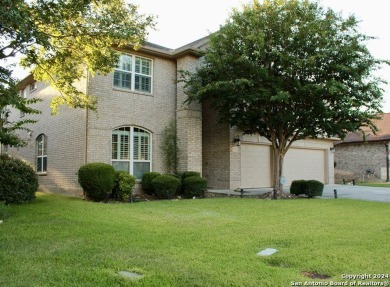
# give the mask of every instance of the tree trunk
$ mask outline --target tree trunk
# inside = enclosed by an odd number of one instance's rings
[[[283,173],[283,164],[285,152],[280,148],[273,146],[273,157],[274,161],[273,170],[274,188],[273,189],[272,198],[275,199],[277,198],[277,194],[283,193],[283,186],[280,181],[281,178]]]

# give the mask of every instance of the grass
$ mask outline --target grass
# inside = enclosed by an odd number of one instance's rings
[[[266,200],[222,198],[195,200],[146,202],[133,204],[108,204],[87,202],[79,199],[47,194],[39,194],[36,200],[28,204],[12,207],[9,218],[0,226],[0,286],[94,286],[291,286],[292,282],[314,281],[302,275],[302,270],[331,276],[327,281],[344,281],[341,274],[388,273],[390,269],[389,253],[390,247],[390,205],[385,203],[328,199],[272,201]],[[120,277],[115,273],[121,270],[135,271],[145,275],[141,280],[132,280]],[[258,257],[256,253],[268,247],[280,250],[270,257]]]
[[[379,187],[390,188],[390,184],[389,182],[383,183],[376,183],[364,182],[360,182],[358,183],[357,184],[357,185],[362,186]]]

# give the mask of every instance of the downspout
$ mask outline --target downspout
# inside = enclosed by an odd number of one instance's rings
[[[390,159],[389,146],[389,142],[387,143],[385,143],[386,149],[386,174],[387,174],[386,178],[386,182],[390,182],[389,173],[390,175],[389,169],[390,169],[389,165],[390,167]]]

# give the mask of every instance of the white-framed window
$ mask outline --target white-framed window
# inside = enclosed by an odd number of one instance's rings
[[[136,178],[141,179],[144,173],[151,171],[152,157],[152,153],[151,134],[146,130],[136,127],[128,126],[115,129],[112,132],[112,164],[115,170],[122,170],[128,172],[136,177]]]
[[[47,171],[47,138],[45,134],[42,134],[37,137],[36,142],[36,156],[37,154],[36,161],[36,172],[39,173],[46,173]]]
[[[36,82],[34,82],[30,84],[29,87],[29,91],[32,92],[36,90]]]
[[[146,93],[152,93],[152,70],[153,62],[151,61],[153,60],[133,55],[123,54],[120,57],[119,62],[114,71],[113,86],[117,88]]]

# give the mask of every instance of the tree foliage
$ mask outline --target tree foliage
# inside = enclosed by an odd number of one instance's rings
[[[26,145],[26,141],[16,133],[20,130],[30,130],[24,126],[27,124],[35,123],[34,120],[23,118],[14,122],[10,122],[9,115],[10,117],[10,111],[9,107],[15,108],[26,115],[31,114],[39,114],[39,111],[31,107],[30,104],[36,103],[39,99],[28,99],[24,98],[19,95],[16,82],[11,76],[11,72],[0,66],[0,144],[2,144],[14,147],[20,147]]]
[[[221,121],[240,128],[246,133],[251,134],[257,133],[267,138],[272,144],[274,159],[274,183],[276,191],[280,189],[279,179],[282,174],[283,157],[293,142],[299,139],[337,136],[344,137],[348,132],[356,130],[365,125],[376,131],[373,121],[381,111],[382,90],[380,86],[384,81],[373,76],[373,72],[386,62],[374,58],[366,47],[367,41],[374,38],[358,32],[358,21],[353,15],[346,18],[330,9],[325,9],[315,2],[303,0],[265,0],[262,5],[258,0],[243,7],[242,11],[234,10],[230,18],[217,33],[210,35],[209,46],[204,55],[204,63],[195,73],[183,72],[185,91],[189,96],[189,101],[209,101],[214,109],[218,112]]]
[[[177,171],[179,151],[178,144],[178,139],[177,134],[176,125],[175,121],[173,121],[167,126],[166,126],[163,132],[162,137],[162,143],[161,148],[164,155],[165,160],[165,164],[168,172],[169,173],[175,174]]]
[[[18,96],[14,87],[15,80],[11,77],[12,66],[6,66],[6,61],[20,55],[22,55],[21,66],[30,68],[35,80],[48,82],[60,92],[60,96],[54,97],[51,103],[53,113],[57,113],[60,105],[67,105],[73,108],[96,108],[96,98],[76,88],[75,82],[85,76],[87,71],[92,75],[96,73],[107,74],[115,67],[119,56],[115,49],[119,49],[129,44],[136,49],[145,38],[147,27],[153,27],[154,23],[152,17],[139,14],[136,5],[126,4],[124,0],[3,0],[0,9],[0,60],[2,64],[0,71],[0,92],[2,108],[6,105],[14,105],[14,100],[19,104],[14,107],[19,108],[23,100]]]

